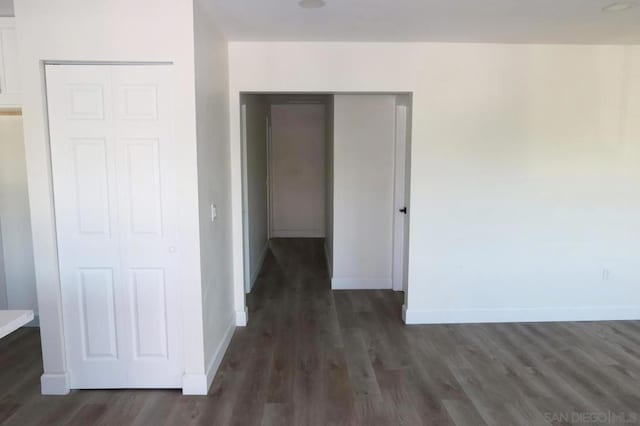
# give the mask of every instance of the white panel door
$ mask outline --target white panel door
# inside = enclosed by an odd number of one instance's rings
[[[48,65],[46,71],[54,193],[67,355],[72,388],[181,387],[183,371],[180,326],[181,322],[175,241],[177,200],[175,166],[175,143],[172,129],[170,66]]]

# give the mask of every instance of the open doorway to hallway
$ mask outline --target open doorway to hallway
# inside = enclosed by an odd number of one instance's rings
[[[313,238],[324,239],[330,226],[330,205],[327,201],[327,189],[330,185],[327,163],[331,159],[327,149],[331,144],[332,131],[328,119],[331,108],[331,97],[326,95],[283,95],[243,95],[241,105],[243,156],[243,205],[245,276],[245,292],[250,292],[256,280],[269,249],[269,240],[277,238]]]
[[[387,290],[406,291],[406,277],[408,238],[410,136],[411,132],[411,96],[406,94],[245,94],[240,98],[243,181],[243,227],[244,281],[245,293],[250,293],[258,281],[266,259],[281,247],[305,246],[305,242],[292,239],[318,239],[317,243],[307,242],[314,247],[320,247],[326,266],[326,286],[335,290]]]

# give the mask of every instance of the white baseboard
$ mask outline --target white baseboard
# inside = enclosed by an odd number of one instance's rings
[[[271,230],[270,238],[324,238],[326,233],[322,230]]]
[[[183,377],[183,383],[182,387],[183,395],[207,395],[209,390],[228,347],[235,330],[235,314],[230,317],[222,340],[219,344],[209,362],[205,374],[185,374]]]
[[[333,277],[331,280],[333,290],[363,290],[386,289],[392,289],[392,283],[391,279],[381,279],[359,278],[337,278]]]
[[[246,307],[245,306],[244,310],[235,312],[235,325],[238,326],[243,327],[247,325],[248,319],[248,312]]]
[[[329,273],[329,277],[332,277],[332,256],[329,255],[329,252],[327,244],[325,238],[324,246],[325,256],[327,264],[328,271]]]
[[[212,358],[209,363],[206,373],[207,377],[207,392],[210,387],[221,364],[235,331],[236,326],[235,321],[235,315],[232,315],[230,318],[222,340],[216,349]]]
[[[640,306],[619,306],[571,308],[536,308],[514,309],[451,309],[411,310],[403,306],[403,317],[405,324],[447,324],[470,323],[499,323],[522,322],[556,322],[589,321],[640,320]]]
[[[183,395],[208,395],[207,375],[203,373],[201,374],[184,374],[183,377],[182,391]]]
[[[67,373],[46,373],[41,376],[41,393],[44,395],[67,395],[70,391],[70,382],[69,377]]]
[[[269,242],[267,241],[264,246],[259,257],[255,268],[250,278],[250,291],[252,290],[255,283],[259,275],[264,263],[267,254],[269,249]]]

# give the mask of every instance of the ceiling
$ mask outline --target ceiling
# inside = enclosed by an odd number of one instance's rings
[[[605,13],[601,9],[617,0],[326,0],[326,6],[318,9],[305,9],[298,6],[298,0],[209,0],[219,25],[230,40],[337,41],[391,41],[538,43],[623,44],[640,44],[640,0],[635,0],[635,7],[625,11]],[[0,0],[0,16],[13,16],[13,0]]]
[[[230,40],[338,41],[411,41],[532,43],[640,44],[640,0],[633,8],[619,12],[602,12],[603,8],[617,0],[326,0],[326,6],[318,9],[305,9],[298,6],[298,0],[209,0],[222,30]]]

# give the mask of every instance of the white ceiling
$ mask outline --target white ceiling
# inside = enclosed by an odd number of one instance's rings
[[[438,41],[528,43],[640,44],[640,0],[636,0],[636,6],[628,10],[615,13],[604,13],[601,9],[617,0],[326,0],[326,6],[319,9],[304,9],[298,6],[298,0],[209,0],[215,12],[219,26],[230,40],[345,41]],[[0,16],[13,16],[13,0],[0,0]]]
[[[604,13],[601,9],[616,0],[326,0],[326,6],[319,9],[304,9],[298,6],[298,0],[209,0],[217,16],[218,23],[229,40],[345,41],[423,41],[533,43],[598,43],[611,44],[640,43],[640,0],[634,8],[622,12]]]

